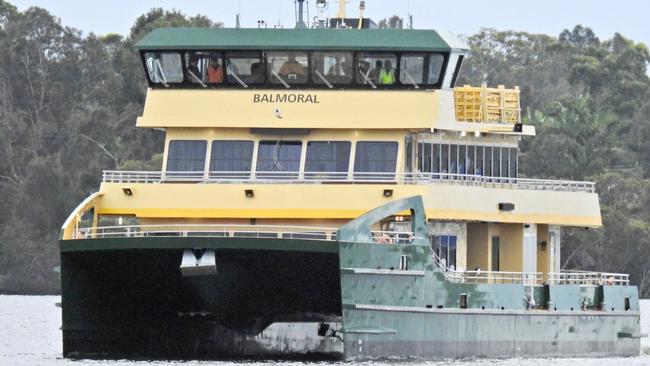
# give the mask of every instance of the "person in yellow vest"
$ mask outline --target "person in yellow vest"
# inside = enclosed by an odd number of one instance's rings
[[[395,71],[392,67],[392,64],[390,60],[385,60],[384,64],[384,68],[381,71],[379,77],[379,84],[386,85],[391,85],[395,83]]]

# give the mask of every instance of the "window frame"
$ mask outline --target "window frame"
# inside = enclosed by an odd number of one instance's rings
[[[427,90],[432,89],[443,89],[444,76],[446,72],[451,55],[450,51],[426,51],[422,52],[412,51],[381,51],[362,49],[337,49],[333,50],[319,49],[280,49],[276,50],[254,49],[206,49],[181,49],[139,50],[141,61],[149,87],[157,89],[244,89],[267,89],[292,91],[313,89],[318,90],[398,90],[411,91],[421,89]],[[308,60],[308,69],[309,74],[307,80],[304,84],[290,84],[291,88],[287,89],[283,84],[269,82],[267,52],[302,52],[307,54]],[[344,52],[352,54],[353,70],[352,80],[349,84],[337,83],[332,83],[333,88],[329,88],[326,84],[314,82],[313,65],[313,52]],[[412,54],[423,54],[427,55],[436,54],[442,55],[443,61],[438,82],[434,84],[418,84],[417,88],[410,84],[402,84],[399,77],[401,72],[401,56]],[[396,54],[395,77],[395,83],[390,85],[376,84],[376,89],[369,85],[357,82],[356,76],[359,71],[359,55],[365,53],[375,54],[388,53]],[[188,80],[186,60],[185,54],[196,52],[221,53],[221,61],[224,66],[224,78],[222,84],[206,83],[207,88],[198,83],[193,83]],[[228,79],[228,72],[225,66],[228,53],[260,53],[263,66],[264,77],[261,83],[247,83],[249,88],[245,88],[235,81],[231,83]],[[151,80],[148,70],[145,57],[145,53],[179,53],[181,58],[183,81],[178,83],[168,83],[167,88],[161,83],[155,83]]]
[[[353,160],[352,173],[354,178],[357,179],[357,174],[360,174],[360,179],[370,179],[389,180],[393,180],[397,174],[397,170],[400,152],[400,142],[393,140],[359,140],[355,141],[354,156]],[[365,144],[367,143],[394,144],[396,150],[395,154],[394,167],[390,172],[380,171],[375,172],[371,171],[357,171],[357,164],[359,160],[357,156],[359,152],[359,144]],[[379,175],[374,175],[371,173],[379,173]]]
[[[232,177],[237,176],[237,178],[241,178],[245,179],[250,178],[253,172],[253,165],[255,154],[255,149],[256,141],[251,139],[252,140],[223,140],[218,139],[210,141],[210,155],[207,164],[207,170],[210,178],[219,178],[222,176],[218,173],[231,173],[228,177]],[[225,170],[221,171],[217,170],[212,171],[213,159],[213,155],[215,151],[214,147],[215,143],[220,143],[218,142],[227,143],[251,143],[251,150],[249,164],[250,166],[248,170]]]
[[[352,156],[353,148],[353,141],[349,140],[306,140],[304,145],[305,151],[305,155],[304,162],[301,173],[304,175],[305,179],[317,179],[319,174],[328,173],[335,173],[334,176],[329,175],[325,175],[326,179],[331,180],[343,180],[347,179],[350,173],[351,168],[351,164],[350,164]],[[345,160],[347,167],[345,171],[338,172],[338,171],[321,172],[315,171],[308,171],[307,168],[309,149],[309,145],[312,143],[340,143],[348,145],[347,159]],[[354,164],[354,158],[352,161]],[[355,152],[356,155],[356,149]]]
[[[178,173],[191,173],[188,175],[200,177],[204,176],[206,169],[206,162],[208,158],[208,140],[196,139],[171,139],[167,141],[167,148],[165,156],[166,158],[164,164],[165,169],[164,172],[165,175],[178,175]],[[171,155],[172,143],[175,142],[200,142],[204,143],[204,147],[205,149],[203,159],[203,166],[201,170],[194,170],[190,171],[182,170],[169,170],[169,164]]]

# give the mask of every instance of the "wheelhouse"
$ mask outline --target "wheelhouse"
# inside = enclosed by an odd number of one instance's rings
[[[426,30],[353,30],[324,29],[302,30],[276,29],[158,29],[146,36],[136,46],[140,51],[148,82],[151,88],[215,88],[314,89],[434,89],[453,88],[466,52],[465,48],[453,48],[454,36]]]

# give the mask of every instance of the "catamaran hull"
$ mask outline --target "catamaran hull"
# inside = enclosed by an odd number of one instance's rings
[[[538,304],[550,293],[558,310],[526,310],[522,302],[530,288],[523,285],[459,284],[447,282],[431,263],[426,247],[411,245],[379,245],[308,240],[233,238],[117,238],[61,241],[62,273],[63,355],[69,358],[207,359],[299,358],[349,360],[388,358],[438,359],[476,357],[575,357],[635,356],[639,354],[639,314],[633,286],[613,286],[592,294],[608,300],[609,310],[581,310],[579,305],[583,298],[573,298],[571,289],[535,289]],[[184,276],[180,268],[184,251],[190,247],[216,252],[216,274]],[[468,295],[468,309],[460,309],[459,294]],[[398,266],[402,256],[408,256],[409,268],[400,270]],[[622,309],[624,297],[632,297],[631,310]],[[565,309],[573,300],[576,304],[573,310]]]

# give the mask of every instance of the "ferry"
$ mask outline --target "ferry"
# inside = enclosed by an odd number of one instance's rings
[[[371,29],[372,22],[362,18],[356,28],[353,19],[338,18],[333,29],[160,28],[153,31],[136,44],[148,87],[144,111],[135,126],[165,131],[161,171],[104,171],[99,189],[80,203],[65,221],[60,235],[63,356],[69,358],[190,359],[319,358],[337,360],[538,357],[600,357],[640,355],[640,318],[638,292],[627,274],[571,271],[561,269],[561,232],[566,228],[596,228],[602,225],[598,196],[592,182],[535,179],[519,176],[519,141],[535,136],[535,126],[522,124],[518,88],[456,85],[464,61],[470,56],[467,44],[449,33],[431,30]]]

